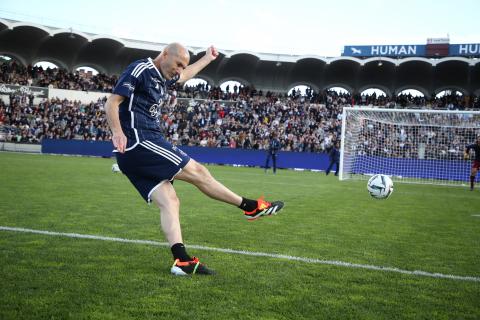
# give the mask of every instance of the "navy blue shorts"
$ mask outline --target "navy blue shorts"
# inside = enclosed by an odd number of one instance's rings
[[[150,198],[153,191],[162,183],[166,181],[173,181],[174,177],[183,169],[190,159],[188,155],[170,143],[162,139],[153,141],[145,140],[132,149],[123,153],[116,152],[117,161],[120,169],[125,174],[141,195],[148,203],[152,200]]]

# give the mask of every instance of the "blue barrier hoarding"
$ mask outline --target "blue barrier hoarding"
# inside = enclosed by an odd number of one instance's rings
[[[185,152],[192,158],[202,163],[249,166],[261,167],[265,166],[266,154],[264,150],[237,149],[225,148],[215,148],[180,146],[178,147]],[[42,142],[42,153],[78,155],[106,157],[111,157],[114,155],[112,142],[73,140],[64,140],[44,139]],[[278,153],[277,162],[277,168],[291,168],[324,170],[328,167],[329,159],[327,155],[323,153],[295,152],[286,152],[282,151]],[[270,159],[270,167],[273,162]]]
[[[430,179],[467,181],[470,172],[471,161],[455,160],[409,159],[399,158],[388,158],[368,156],[355,156],[352,173],[358,174],[381,173],[394,176],[400,176],[406,178],[410,177]],[[258,167],[264,167],[266,158],[266,150],[260,150],[179,146],[185,152],[192,158],[202,163],[228,165],[234,165]],[[111,142],[74,140],[63,140],[43,139],[42,144],[42,153],[64,154],[107,157],[113,157],[113,146]],[[282,151],[278,153],[277,168],[326,170],[329,164],[329,156],[324,153],[292,152]]]
[[[266,155],[266,151],[262,150],[235,149],[227,148],[214,148],[194,147],[180,146],[179,148],[186,152],[189,156],[198,161],[204,163],[253,166],[262,167],[265,165]],[[293,152],[280,151],[277,157],[277,168],[293,168],[312,169],[325,170],[328,166],[328,155],[321,153]],[[270,166],[272,166],[272,162],[270,159]]]
[[[73,155],[95,156],[104,157],[111,157],[113,154],[113,146],[111,142],[103,141],[70,140],[50,139],[42,139],[42,153],[62,154]]]

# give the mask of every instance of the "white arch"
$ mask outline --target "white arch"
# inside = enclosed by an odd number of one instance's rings
[[[396,66],[398,66],[398,61],[397,59],[393,59],[389,57],[385,57],[377,56],[378,57],[373,57],[362,60],[361,63],[362,66],[372,62],[389,62]]]
[[[398,65],[408,62],[412,61],[421,62],[419,61],[424,62],[430,64],[431,66],[435,66],[442,63],[450,61],[455,61],[464,62],[472,66],[479,62],[480,61],[475,61],[474,59],[462,57],[446,57],[439,59],[432,59],[421,57],[407,57],[409,58],[400,59],[398,63]]]
[[[313,59],[318,60],[327,64],[328,63],[328,59],[327,58],[316,55],[303,55],[296,57],[297,58],[293,61],[296,63],[300,61],[300,60],[309,59]]]
[[[202,74],[198,74],[193,78],[197,78],[205,81],[211,86],[215,85],[214,84],[214,80],[210,77]]]
[[[89,67],[96,70],[97,72],[105,74],[107,73],[105,69],[99,65],[88,62],[89,63],[78,63],[78,61],[72,69],[74,71],[75,71],[79,68],[84,67]]]
[[[315,92],[319,92],[319,87],[311,83],[304,81],[298,81],[289,85],[288,88],[287,93],[292,89],[298,86],[305,86],[309,87],[315,91]]]
[[[473,66],[474,64],[472,59],[470,59],[463,57],[445,57],[438,60],[436,60],[435,65],[438,65],[445,62],[451,61],[455,61],[464,62],[468,64],[469,65]]]
[[[371,89],[378,89],[384,92],[387,97],[392,95],[391,91],[386,87],[382,85],[374,84],[367,84],[369,85],[365,85],[359,88],[358,93],[360,94],[366,90]]]
[[[430,97],[430,95],[426,89],[417,85],[405,85],[396,89],[394,93],[397,97],[402,91],[412,89],[416,90],[420,92],[426,97]]]
[[[56,65],[58,68],[62,68],[68,70],[70,69],[62,62],[54,58],[48,57],[45,58],[41,57],[37,57],[35,61],[32,62],[32,66],[40,62],[49,62]]]
[[[199,77],[195,77],[193,78],[192,78],[183,83],[183,86],[187,86],[189,83],[194,82],[203,82],[208,84],[208,81]]]
[[[362,60],[359,59],[354,57],[346,56],[339,56],[341,57],[327,58],[326,64],[330,64],[337,61],[352,61],[357,63],[360,65],[362,65]]]
[[[434,96],[435,96],[443,91],[448,90],[453,90],[458,91],[462,93],[462,95],[464,95],[468,94],[468,91],[465,89],[461,87],[453,85],[446,85],[441,87],[440,87],[434,90]]]
[[[434,65],[434,61],[431,59],[420,57],[410,57],[406,58],[400,59],[398,61],[398,65],[400,65],[404,63],[411,62],[424,62],[431,65],[432,66]]]
[[[194,78],[190,79],[183,84],[183,87],[187,85],[187,82],[197,79],[205,81],[210,87],[212,87],[214,83],[212,79],[208,77],[201,75],[196,75]]]
[[[351,94],[352,94],[354,90],[353,87],[350,86],[346,84],[342,83],[334,83],[323,87],[322,90],[328,90],[335,87],[339,87],[344,89],[350,93]]]
[[[0,55],[7,56],[8,56],[22,64],[25,68],[28,64],[27,61],[22,57],[15,54],[13,54],[9,52],[1,51],[0,49]]]
[[[219,81],[218,80],[218,84],[219,88],[223,83],[230,81],[234,81],[238,82],[243,86],[250,86],[250,83],[246,80],[242,78],[238,77],[226,77],[228,78],[224,78]]]

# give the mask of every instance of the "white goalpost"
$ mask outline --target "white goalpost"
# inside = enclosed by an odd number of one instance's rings
[[[343,116],[339,176],[340,180],[352,179],[367,180],[374,174],[386,174],[392,177],[395,182],[467,186],[469,181],[471,161],[463,159],[465,146],[475,142],[476,136],[480,134],[480,111],[452,111],[404,109],[388,109],[353,107],[344,107]]]

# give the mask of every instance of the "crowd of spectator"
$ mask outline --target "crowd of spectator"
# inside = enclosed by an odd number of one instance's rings
[[[358,136],[350,141],[346,149],[356,154],[361,155],[377,156],[390,158],[425,159],[438,159],[459,160],[463,158],[465,146],[475,140],[480,131],[480,116],[477,116],[469,126],[453,128],[449,127],[433,126],[410,126],[380,122],[368,120],[364,123]]]
[[[328,107],[320,104],[306,103],[293,99],[281,100],[277,98],[254,97],[237,102],[222,105],[219,101],[205,100],[176,101],[163,107],[160,123],[167,139],[180,145],[222,147],[256,149],[264,149],[271,132],[275,131],[281,135],[282,150],[322,152],[338,138],[341,126],[340,114],[341,106],[337,105]],[[4,140],[9,141],[37,143],[43,138],[64,139],[107,140],[111,138],[107,125],[104,110],[105,98],[88,104],[73,101],[54,99],[46,100],[37,105],[25,96],[11,96],[9,105],[0,101],[0,123],[3,123]]]
[[[281,100],[275,97],[265,97],[255,96],[238,102],[227,104],[209,100],[196,102],[191,100],[187,103],[181,102],[165,107],[161,125],[166,137],[174,143],[184,145],[195,145],[217,147],[264,149],[272,132],[277,132],[284,151],[323,151],[339,136],[341,125],[340,115],[341,111],[340,106],[332,106],[328,108],[320,104],[300,102],[294,99]],[[168,114],[174,115],[168,118]]]
[[[111,135],[106,122],[104,108],[105,98],[89,104],[84,104],[77,101],[72,101],[56,99],[46,100],[36,105],[33,104],[33,99],[29,99],[25,96],[11,96],[9,105],[0,100],[0,126],[2,129],[2,140],[11,142],[30,143],[39,143],[43,138],[60,139],[95,140],[99,141],[111,139]]]
[[[61,68],[49,68],[43,69],[42,67],[29,65],[25,67],[19,64],[14,60],[0,64],[0,83],[22,85],[44,87],[73,90],[106,92],[111,92],[118,79],[116,76],[110,76],[100,73],[95,75],[83,72],[84,71],[69,72]]]

